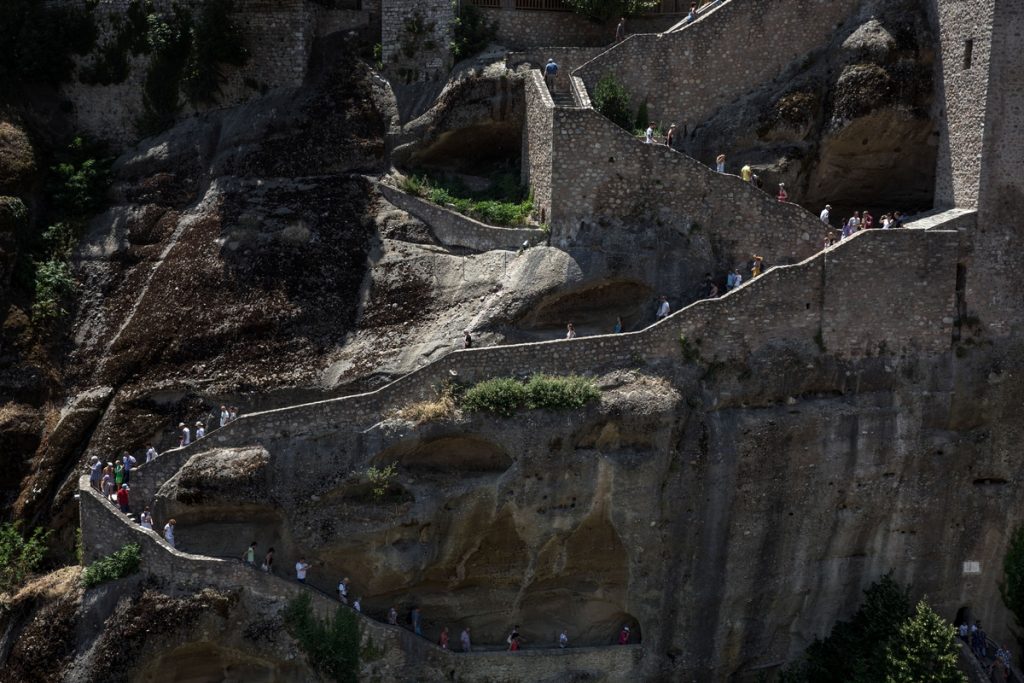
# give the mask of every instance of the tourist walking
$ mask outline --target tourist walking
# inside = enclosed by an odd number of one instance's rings
[[[191,442],[191,435],[190,431],[183,421],[182,423],[179,423],[178,427],[180,431],[179,446],[180,447],[188,446]]]
[[[618,645],[625,645],[629,644],[630,636],[630,629],[628,625],[624,625],[618,636]]]
[[[724,174],[725,172],[725,166],[726,158],[725,154],[719,154],[716,158],[716,172]]]
[[[348,577],[344,577],[338,584],[337,590],[340,602],[344,604],[348,604],[348,597],[350,581]]]
[[[264,561],[261,568],[264,572],[271,573],[273,565],[274,557],[274,548],[270,547],[267,552],[265,556]]]
[[[753,255],[752,258],[751,270],[752,278],[758,277],[763,271],[764,257],[757,255]]]
[[[248,548],[245,551],[243,555],[243,559],[245,563],[251,566],[255,567],[255,550],[257,545],[257,541],[252,541]]]
[[[822,223],[826,225],[830,225],[830,218],[831,206],[827,203],[824,208],[820,213],[819,218]]]
[[[229,413],[229,421],[235,421],[238,417],[238,407],[232,406]]]
[[[137,463],[137,459],[126,451],[122,457],[122,464],[124,472],[123,480],[125,484],[130,483],[130,473]]]
[[[300,557],[295,566],[296,578],[299,583],[306,583],[307,573],[312,566],[306,562],[304,557]]]
[[[410,616],[410,620],[414,633],[419,636],[422,636],[422,629],[421,614],[418,606],[414,606],[411,611]]]
[[[118,505],[122,513],[129,514],[129,484],[123,484],[117,492],[117,499]]]
[[[675,138],[675,132],[677,127],[675,123],[672,123],[669,128],[666,135],[666,145],[671,148],[675,147],[674,146]]]
[[[220,410],[219,423],[220,427],[224,427],[228,422],[230,418],[230,414],[225,405],[221,405]]]
[[[464,332],[464,340],[463,344],[464,348],[469,349],[473,347],[473,341],[469,331]]]
[[[101,478],[101,490],[104,496],[109,500],[115,491],[114,476],[112,465],[109,462],[103,469],[103,474]]]
[[[645,141],[644,139],[645,144],[653,144],[654,140],[654,129],[652,124],[649,124],[645,131]]]
[[[357,612],[361,612],[361,596],[357,596],[353,602],[352,607]]]
[[[566,629],[562,629],[559,635],[558,640],[559,648],[564,649],[568,646],[568,637]]]
[[[167,523],[164,528],[164,537],[167,543],[173,548],[175,548],[175,541],[174,532],[176,524],[176,520],[172,518]]]
[[[625,18],[621,18],[617,25],[615,33],[615,42],[622,42],[626,37],[625,22]]]
[[[387,616],[387,623],[391,625],[397,625],[398,612],[393,605],[388,611]]]
[[[197,421],[195,425],[196,429],[195,430],[195,437],[197,440],[203,438],[205,435],[205,430],[203,422]]]
[[[145,462],[148,464],[159,455],[156,450],[151,443],[147,447],[145,454]]]
[[[119,490],[125,481],[124,476],[124,466],[122,462],[115,459],[114,472],[115,491]]]
[[[140,526],[146,529],[153,530],[153,518],[149,506],[145,506],[143,511],[140,516]]]
[[[555,90],[555,84],[556,78],[559,68],[556,62],[551,58],[549,58],[545,67],[544,74],[545,82],[550,92],[553,94]]]
[[[665,318],[669,315],[670,310],[670,306],[668,301],[665,296],[661,296],[659,306],[656,313],[656,320],[661,320]]]
[[[101,491],[101,483],[103,476],[103,472],[104,466],[97,456],[92,456],[90,460],[90,464],[89,468],[90,472],[89,477],[90,486],[97,491]]]
[[[470,631],[470,627],[466,626],[463,630],[460,635],[460,640],[463,652],[471,652],[472,650]]]
[[[515,625],[506,640],[510,651],[519,650],[518,643],[520,638],[519,625]]]
[[[861,225],[862,229],[867,230],[871,230],[874,226],[874,220],[872,216],[868,211],[869,210],[864,210],[862,214]]]
[[[623,332],[623,324],[620,316],[616,318],[616,322],[613,328],[613,333],[618,334]]]
[[[449,641],[449,634],[448,627],[444,626],[442,629],[439,639],[438,643],[441,648],[447,650]]]
[[[576,336],[576,332],[573,323],[569,322],[567,325],[566,339],[574,339]]]
[[[744,182],[750,183],[752,179],[753,174],[752,169],[749,164],[745,164],[741,169],[741,176]]]
[[[788,194],[783,183],[779,182],[778,189],[777,200],[780,202],[788,202]]]

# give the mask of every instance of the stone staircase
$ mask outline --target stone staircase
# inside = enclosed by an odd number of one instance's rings
[[[572,93],[568,91],[558,90],[551,94],[555,107],[571,107],[576,106]]]

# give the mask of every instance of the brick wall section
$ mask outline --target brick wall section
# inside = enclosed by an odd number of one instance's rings
[[[542,216],[542,222],[550,223],[552,211],[552,141],[554,107],[553,100],[544,83],[539,71],[531,70],[524,76],[524,87],[526,106],[526,118],[522,137],[523,145],[521,158],[522,182],[532,189],[536,215]]]
[[[141,570],[177,586],[195,588],[214,587],[226,590],[247,590],[271,599],[290,600],[303,593],[311,595],[314,611],[321,617],[332,615],[340,605],[336,601],[290,581],[255,570],[237,562],[186,553],[170,548],[156,532],[143,529],[123,515],[89,487],[87,476],[79,479],[79,502],[84,562],[89,563],[130,543],[140,544],[142,559]],[[371,638],[399,668],[408,665],[412,671],[422,673],[424,665],[460,673],[460,680],[518,681],[541,680],[566,670],[602,672],[608,681],[638,681],[644,652],[641,646],[525,650],[515,655],[500,651],[484,651],[468,654],[446,651],[400,627],[386,625],[360,614],[359,619],[364,638]],[[457,643],[457,633],[453,633],[453,643]]]
[[[860,5],[861,0],[730,0],[682,29],[665,34],[634,34],[578,69],[590,92],[605,74],[612,74],[628,89],[635,105],[647,98],[651,119],[693,126],[702,122],[719,107],[733,101],[747,91],[781,75],[789,65],[826,44],[837,26]]]
[[[994,4],[993,0],[974,0],[951,2],[944,0],[930,0],[931,15],[937,26],[935,31],[939,38],[935,76],[940,137],[936,171],[935,205],[942,207],[966,207],[977,206],[982,163],[982,143],[985,130],[985,117],[988,88]],[[965,44],[968,39],[973,41],[971,67],[964,68]]]
[[[532,373],[591,373],[634,364],[637,357],[653,361],[682,362],[679,336],[712,341],[713,352],[705,352],[705,360],[744,362],[749,354],[776,340],[813,345],[821,338],[828,352],[840,358],[914,350],[924,353],[941,353],[950,347],[959,233],[945,230],[874,230],[863,232],[800,263],[776,268],[723,297],[695,302],[659,323],[639,332],[456,351],[374,392],[246,415],[205,438],[205,447],[226,447],[321,436],[340,431],[359,431],[377,423],[384,414],[414,401],[431,396],[435,386],[450,378],[469,383],[496,376],[523,376]],[[177,448],[159,457],[183,457]],[[200,445],[186,450],[197,453]]]
[[[510,250],[518,250],[525,241],[533,245],[544,243],[548,236],[543,230],[532,228],[520,228],[491,226],[386,185],[377,183],[378,190],[393,205],[409,213],[427,224],[440,242],[447,246],[461,247],[477,251],[486,251],[499,249]]]
[[[674,225],[682,232],[700,231],[712,241],[725,264],[747,261],[752,253],[763,255],[771,264],[794,262],[815,253],[822,243],[823,231],[819,220],[796,204],[782,204],[737,176],[717,173],[688,156],[660,144],[649,145],[625,131],[592,108],[560,108],[555,109],[551,177],[552,241],[573,240],[581,223],[590,223],[595,218]]]

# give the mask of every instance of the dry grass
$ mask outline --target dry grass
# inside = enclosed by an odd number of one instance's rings
[[[437,393],[436,398],[413,403],[401,409],[397,413],[398,417],[418,424],[447,419],[454,417],[457,406],[453,387],[449,384],[445,384]]]
[[[13,595],[6,594],[0,599],[0,603],[10,606],[16,605],[28,600],[43,599],[47,601],[62,597],[80,588],[80,576],[83,569],[80,565],[71,565],[31,579]]]

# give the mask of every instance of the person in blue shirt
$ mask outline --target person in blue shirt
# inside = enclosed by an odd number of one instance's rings
[[[545,72],[545,82],[550,92],[554,93],[555,83],[555,79],[559,68],[553,59],[549,58],[545,67],[544,74]]]

